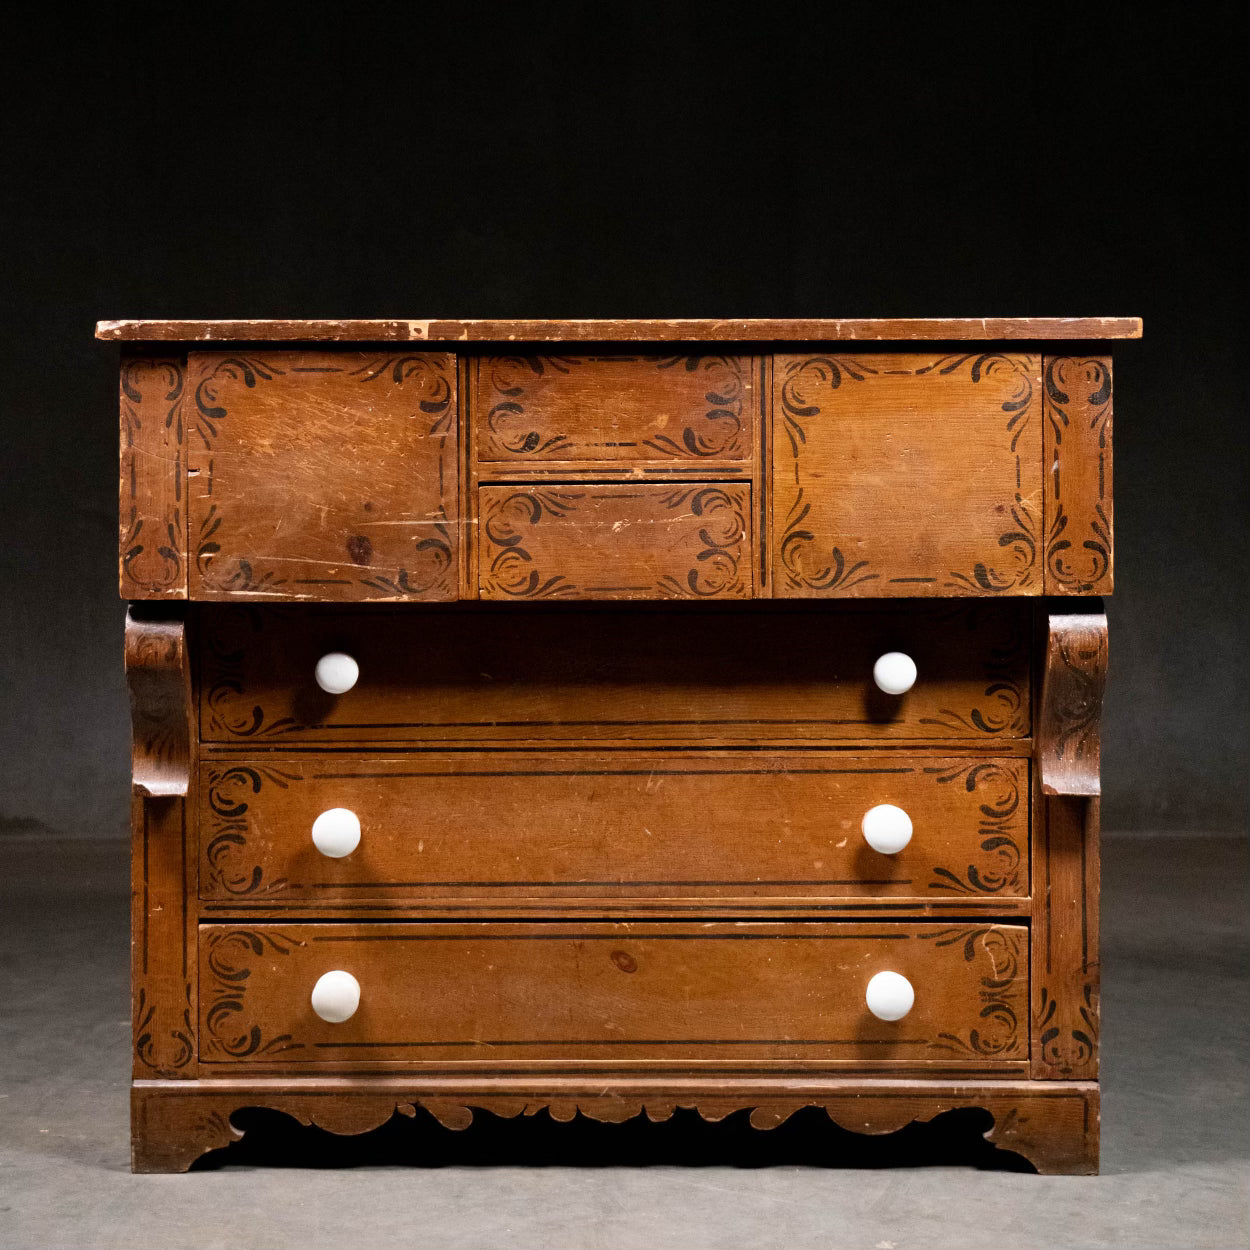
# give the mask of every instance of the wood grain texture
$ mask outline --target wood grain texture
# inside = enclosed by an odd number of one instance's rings
[[[205,743],[473,743],[517,746],[536,743],[735,744],[901,741],[999,744],[1028,737],[1031,726],[1028,610],[1023,602],[979,602],[892,606],[886,609],[848,603],[835,614],[802,604],[684,605],[680,612],[626,606],[530,605],[523,614],[479,605],[427,615],[380,608],[360,611],[201,605],[200,724]],[[920,676],[914,688],[900,699],[880,694],[870,676],[878,655],[900,649],[915,657]],[[338,649],[356,656],[361,676],[355,688],[338,698],[321,694],[312,678],[318,656]]]
[[[1028,896],[1029,773],[1027,760],[828,754],[636,753],[376,756],[271,754],[202,763],[199,814],[201,899],[354,907],[374,901],[460,901],[464,908],[506,909],[514,899],[557,917],[568,903],[580,909],[672,899],[687,914],[702,899],[709,914],[729,904],[784,900],[796,911],[807,899],[846,898],[995,903]],[[896,855],[881,855],[863,840],[860,823],[866,810],[884,802],[903,807],[913,819],[913,840]],[[346,858],[327,858],[311,844],[312,824],[323,811],[340,807],[352,810],[362,823],[362,844]]]
[[[185,358],[124,356],[120,367],[120,466],[119,589],[123,599],[185,599],[187,592],[187,532],[184,493],[186,464]]]
[[[752,456],[755,431],[754,365],[749,357],[723,354],[668,356],[521,354],[473,357],[472,420],[477,461],[500,472],[518,472],[555,460],[575,465],[643,463],[666,466],[748,466]]]
[[[138,620],[128,614],[125,633],[125,656],[132,717],[132,979],[133,1069],[136,1077],[193,1077],[196,1039],[193,1015],[196,988],[194,914],[189,905],[186,816],[187,802],[195,799],[189,726],[190,710],[189,660],[181,622]]]
[[[192,422],[190,461],[190,539],[194,557],[189,590],[193,598],[450,600],[456,598],[458,526],[456,377],[454,359],[446,353],[392,354],[264,351],[259,353],[193,352],[189,358]]]
[[[592,600],[749,598],[752,592],[751,491],[747,483],[708,484],[612,483],[556,486],[482,486],[479,491],[479,591],[482,599],[503,600],[565,599]]]
[[[1108,651],[1107,617],[1100,611],[1056,615],[1048,616],[1036,748],[1041,787],[1046,795],[1100,795],[1100,750],[1102,707],[1107,675]],[[1101,608],[1101,601],[1094,600],[1092,605]]]
[[[1092,340],[1142,337],[1140,317],[1012,317],[1004,318],[769,319],[427,320],[165,320],[153,319],[98,321],[96,338],[117,341],[203,341],[456,342],[573,341],[577,342],[758,341],[788,341],[1027,340]]]
[[[775,597],[1038,595],[1042,590],[1039,543],[1042,515],[1040,357],[997,352],[942,354],[883,353],[778,355],[774,383],[772,559]]]
[[[995,1118],[985,1137],[1000,1148],[1018,1153],[1045,1174],[1091,1174],[1098,1170],[1100,1114],[1098,1085],[1084,1082],[1042,1083],[1017,1080],[926,1080],[879,1078],[738,1077],[732,1080],[694,1075],[677,1078],[651,1075],[592,1080],[579,1076],[452,1078],[425,1077],[285,1080],[247,1079],[136,1083],[132,1093],[132,1158],[135,1172],[184,1172],[201,1154],[224,1147],[243,1136],[230,1117],[244,1107],[268,1107],[335,1134],[358,1134],[381,1126],[396,1114],[413,1117],[419,1107],[450,1129],[467,1129],[478,1110],[509,1118],[548,1110],[555,1121],[567,1122],[577,1114],[614,1124],[645,1114],[653,1123],[668,1120],[678,1108],[691,1108],[712,1123],[740,1110],[750,1110],[752,1127],[765,1130],[778,1126],[803,1107],[822,1107],[835,1124],[866,1134],[886,1134],[957,1108],[982,1107]]]
[[[1113,588],[1112,416],[1113,412],[1111,357],[1049,357],[1044,357],[1044,454],[1048,477],[1046,496],[1046,592],[1053,595],[1109,594]]]
[[[200,929],[200,1059],[203,1066],[255,1064],[305,1070],[334,1066],[458,1064],[489,1071],[512,1064],[587,1063],[605,1067],[663,1063],[748,1066],[782,1063],[796,1067],[891,1066],[930,1062],[978,1068],[1028,1058],[1028,930],[1021,926],[982,924],[670,922],[583,923],[211,924]],[[328,1025],[312,1012],[309,997],[318,977],[335,968],[350,972],[361,983],[361,1008],[346,1022]],[[863,996],[870,977],[888,968],[909,978],[916,990],[916,1004],[903,1020],[885,1023],[868,1013]]]
[[[1044,798],[1034,845],[1034,875],[1036,895],[1032,925],[1032,1060],[1031,1075],[1038,1080],[1097,1078],[1099,1065],[1100,1006],[1099,917],[1100,858],[1099,853],[1100,799],[1066,796]]]

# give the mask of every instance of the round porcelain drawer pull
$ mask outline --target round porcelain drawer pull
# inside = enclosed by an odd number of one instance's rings
[[[865,999],[868,1010],[878,1019],[891,1022],[899,1020],[906,1016],[913,1007],[915,997],[912,985],[904,976],[892,971],[882,971],[873,976],[868,984]]]
[[[321,813],[312,824],[312,840],[318,851],[330,858],[342,858],[352,853],[361,841],[361,827],[359,819],[352,810],[344,808],[331,808]]]
[[[359,679],[359,667],[353,656],[340,652],[332,652],[324,655],[317,661],[315,672],[316,683],[325,692],[334,695],[340,695],[352,689]]]
[[[913,832],[912,822],[906,811],[892,804],[880,804],[871,808],[864,814],[861,827],[864,839],[873,850],[885,855],[894,855],[903,850],[911,840]]]
[[[913,659],[905,653],[895,651],[883,654],[876,660],[873,670],[873,679],[878,688],[886,694],[896,696],[903,695],[913,687],[918,677],[917,667]]]
[[[341,1023],[351,1018],[357,1010],[360,1002],[360,985],[356,978],[346,971],[336,970],[325,973],[319,978],[312,991],[311,1004],[314,1011],[322,1020],[331,1023]]]

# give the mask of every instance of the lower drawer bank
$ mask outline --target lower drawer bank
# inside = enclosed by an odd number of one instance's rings
[[[721,1067],[914,1069],[926,1065],[981,1071],[1028,1058],[1028,941],[1025,927],[1002,924],[751,922],[659,922],[215,924],[200,926],[199,1056],[202,1073],[262,1069],[301,1072],[397,1065],[448,1068],[632,1068],[680,1064],[711,1070]]]

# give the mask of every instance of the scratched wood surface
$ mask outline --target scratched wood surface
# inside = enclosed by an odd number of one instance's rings
[[[506,474],[556,460],[570,465],[644,463],[668,467],[729,465],[740,469],[751,458],[757,424],[755,366],[751,357],[724,354],[647,356],[528,353],[508,356],[473,356],[472,419],[476,457],[482,465]]]
[[[1031,728],[1029,634],[1026,604],[978,601],[961,604],[847,606],[835,615],[803,605],[685,605],[681,612],[634,606],[555,604],[514,612],[501,607],[457,607],[431,615],[376,608],[372,611],[200,605],[200,725],[205,742],[266,744],[347,742],[523,744],[529,742],[695,742],[702,745],[872,740],[995,744],[1028,737]],[[914,688],[902,697],[883,696],[870,676],[877,656],[893,649],[913,655],[920,673]],[[329,651],[347,651],[357,659],[361,678],[340,697],[324,695],[313,682],[316,660]]]
[[[623,483],[528,486],[483,486],[479,491],[479,592],[482,599],[513,601],[548,599],[592,600],[749,598],[752,592],[751,491],[747,483],[714,484]]]
[[[616,900],[705,900],[711,909],[727,898],[752,900],[843,897],[995,904],[1028,896],[1029,769],[1026,759],[966,757],[899,758],[896,754],[625,753],[577,755],[472,753],[382,756],[270,753],[200,764],[200,897],[223,902],[367,905],[369,901],[483,900],[489,908],[520,900],[556,915],[567,901],[582,910]],[[887,856],[872,849],[861,835],[864,812],[883,802],[902,807],[912,819],[913,839],[901,852]],[[349,808],[361,822],[361,843],[345,858],[328,858],[313,846],[310,829],[322,811]]]
[[[98,321],[96,338],[118,341],[356,341],[389,342],[636,341],[640,342],[689,341],[964,340],[1092,340],[1142,337],[1140,317],[992,317],[988,318],[772,319],[411,320],[282,320],[167,320],[151,319]]]
[[[928,1062],[977,1068],[1027,1059],[1028,933],[1025,927],[990,924],[663,922],[585,923],[222,924],[201,926],[201,1066],[258,1064],[307,1070],[342,1065],[461,1063],[487,1068],[521,1062],[748,1064],[912,1066]],[[347,970],[361,986],[360,1008],[347,1022],[329,1025],[312,1012],[309,996],[318,978],[330,970]],[[863,998],[870,977],[887,969],[905,975],[915,988],[915,1006],[901,1021],[883,1022],[869,1013]]]
[[[773,595],[782,597],[1034,595],[1042,594],[1040,543],[1042,499],[1041,361],[1036,355],[995,352],[926,353],[780,354],[774,361],[773,446]]]
[[[443,600],[456,598],[457,542],[457,418],[454,359],[446,353],[192,352],[189,361],[191,598]]]

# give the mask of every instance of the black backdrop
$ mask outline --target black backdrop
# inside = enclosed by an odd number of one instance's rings
[[[453,4],[397,6],[147,5],[34,7],[8,18],[4,35],[2,486],[0,829],[119,835],[124,831],[127,733],[115,575],[115,349],[90,337],[96,317],[209,317],[1143,315],[1147,338],[1117,348],[1117,594],[1110,606],[1114,669],[1105,762],[1108,828],[1242,828],[1246,807],[1246,104],[1233,6],[1192,5],[1146,22],[1143,6],[1008,7],[993,21],[952,6],[880,6],[872,22],[857,23],[839,6],[764,5],[739,20],[728,6],[498,6]]]

